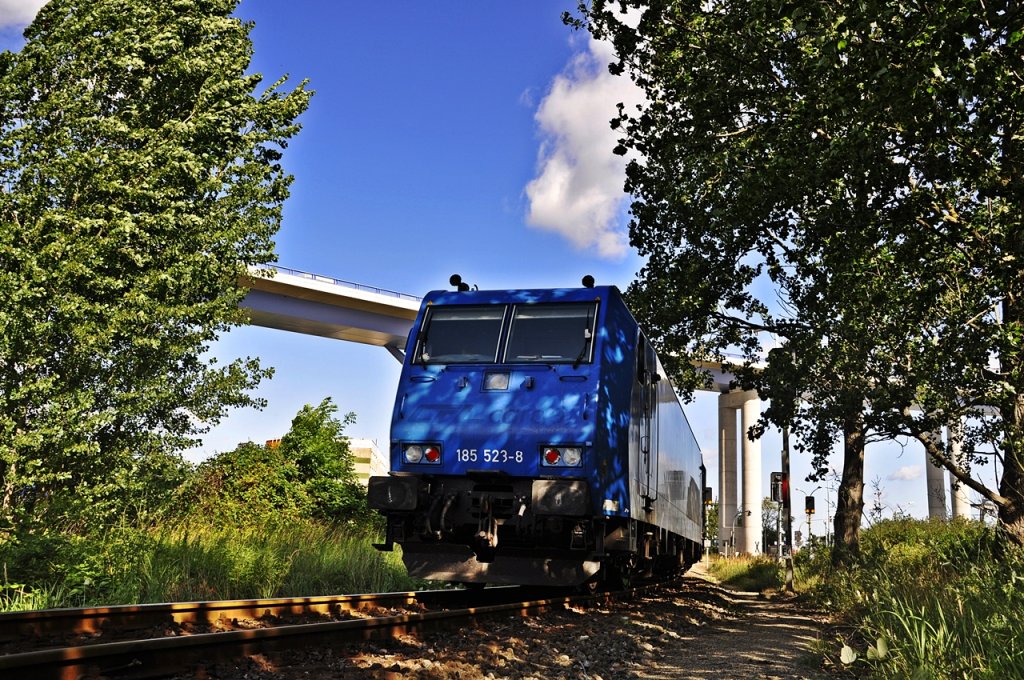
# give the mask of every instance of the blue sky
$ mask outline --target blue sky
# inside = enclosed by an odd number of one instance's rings
[[[628,285],[641,263],[625,244],[626,198],[622,192],[622,159],[611,154],[614,136],[607,127],[616,103],[638,97],[626,80],[609,76],[604,68],[610,49],[562,26],[560,12],[575,7],[573,0],[519,0],[515,2],[383,2],[242,0],[238,16],[255,21],[253,69],[270,82],[286,73],[294,83],[306,77],[316,94],[302,119],[303,129],[286,153],[285,166],[296,177],[276,243],[280,265],[416,295],[445,286],[454,271],[483,288],[573,286],[588,272],[603,284]],[[263,412],[235,412],[188,455],[195,461],[246,440],[261,441],[282,435],[301,406],[331,396],[342,410],[358,416],[348,434],[375,439],[385,449],[399,365],[384,349],[259,328],[239,328],[212,348],[217,357],[258,356],[277,373],[258,390],[270,403]],[[912,442],[905,449],[889,443],[869,448],[866,479],[881,478],[887,506],[926,515],[923,449]],[[711,479],[716,479],[716,396],[705,393],[686,411],[704,451]],[[0,0],[0,49],[20,49],[20,30],[42,3],[37,0]],[[780,436],[771,431],[762,442],[764,479],[778,466]],[[806,459],[794,458],[794,487],[809,491]],[[820,491],[814,533],[823,533],[825,498]],[[802,494],[795,494],[794,507],[802,509]]]

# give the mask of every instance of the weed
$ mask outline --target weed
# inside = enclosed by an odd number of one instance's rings
[[[866,665],[879,678],[991,678],[1024,677],[1024,622],[1018,613],[1024,609],[1024,552],[1002,542],[995,530],[970,522],[945,523],[904,519],[880,522],[863,533],[861,562],[851,568],[835,570],[818,561],[807,565],[820,578],[812,594],[857,630],[861,645],[844,644],[839,657],[851,667]]]
[[[741,556],[719,559],[712,563],[710,570],[712,574],[721,583],[726,586],[737,590],[761,592],[767,590],[775,590],[781,588],[784,583],[784,577],[780,565],[775,559],[761,556]]]
[[[413,589],[423,584],[408,577],[398,553],[380,553],[371,546],[379,538],[364,530],[342,526],[329,526],[306,520],[254,528],[230,528],[201,525],[183,525],[166,529],[131,529],[123,527],[94,536],[39,537],[0,545],[0,562],[5,568],[5,580],[0,586],[0,611],[61,607],[173,601],[280,597]]]

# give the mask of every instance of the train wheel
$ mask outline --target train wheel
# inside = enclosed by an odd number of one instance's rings
[[[635,570],[634,558],[630,558],[617,564],[608,566],[607,575],[607,582],[609,587],[614,590],[626,590],[632,587]]]

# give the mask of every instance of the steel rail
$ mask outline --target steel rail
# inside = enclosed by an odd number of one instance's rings
[[[477,600],[482,595],[494,601],[517,596],[518,587],[488,588],[475,594],[462,590],[443,590],[268,599],[205,601],[162,603],[84,608],[69,608],[0,613],[0,641],[7,642],[34,637],[97,633],[105,631],[138,628],[175,623],[212,623],[223,619],[319,615],[334,615],[344,612],[373,608],[402,607],[418,605],[430,607],[460,607],[469,596]]]
[[[463,627],[494,616],[524,616],[542,613],[553,608],[604,602],[631,597],[663,585],[657,584],[617,593],[566,596],[400,615],[308,624],[284,625],[278,627],[95,644],[12,654],[0,657],[0,676],[63,680],[101,675],[123,678],[148,678],[187,672],[199,665],[228,660],[259,653],[267,654],[307,646],[323,646],[395,637],[450,627]]]

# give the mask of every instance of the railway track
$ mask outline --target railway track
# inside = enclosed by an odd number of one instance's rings
[[[31,651],[17,651],[0,657],[0,677],[72,680],[85,677],[147,678],[186,673],[199,665],[304,647],[327,646],[474,625],[489,617],[534,615],[556,607],[585,606],[641,592],[650,586],[625,592],[575,595],[550,590],[518,588],[491,588],[478,591],[434,591],[270,600],[176,603],[72,610],[48,610],[0,615],[0,638],[12,649],[32,645]],[[266,626],[181,635],[180,625],[193,624],[238,626],[238,622],[258,620]],[[153,628],[169,627],[170,635],[155,637]],[[47,642],[74,637],[75,644],[60,643],[47,647]],[[339,620],[309,620],[328,617]]]

